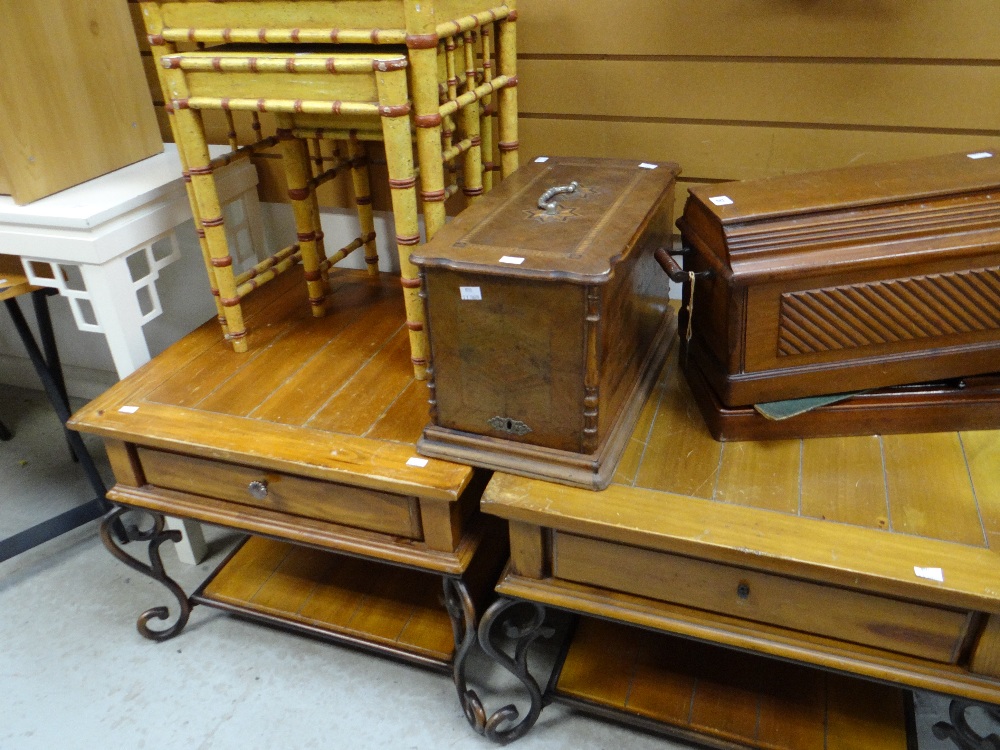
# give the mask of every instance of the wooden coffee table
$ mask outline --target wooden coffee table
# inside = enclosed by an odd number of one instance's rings
[[[74,415],[71,427],[104,437],[117,482],[107,496],[119,507],[103,522],[102,537],[109,550],[124,563],[167,586],[178,607],[153,607],[138,618],[139,633],[155,641],[173,637],[182,630],[194,605],[203,604],[443,670],[452,670],[463,705],[467,705],[463,660],[476,641],[476,622],[507,555],[502,521],[479,514],[478,501],[488,475],[466,466],[417,456],[413,447],[427,416],[426,385],[414,381],[409,360],[402,291],[396,277],[369,278],[365,272],[333,270],[329,310],[324,318],[312,318],[298,272],[290,272],[255,295],[245,309],[254,319],[249,353],[235,354],[211,320]],[[163,527],[165,514],[245,531],[249,537],[195,593],[188,595],[164,571],[159,547],[180,535]],[[150,562],[137,559],[137,542],[120,547],[107,530],[125,512],[152,514],[153,522],[141,524]]]
[[[549,697],[562,697],[600,712],[673,726],[672,732],[704,734],[688,713],[643,709],[638,675],[650,673],[649,658],[662,678],[681,692],[693,650],[722,646],[730,655],[725,694],[746,692],[737,675],[786,668],[789,663],[812,666],[856,683],[848,692],[863,695],[868,681],[953,695],[952,722],[934,730],[969,748],[983,746],[964,718],[971,704],[1000,704],[1000,431],[723,443],[710,438],[673,355],[665,366],[610,488],[597,493],[504,474],[495,474],[482,498],[483,511],[510,520],[511,561],[496,590],[503,596],[482,618],[480,640],[493,657],[521,680],[533,698],[530,712],[520,719],[506,708],[494,714],[490,732],[507,742],[528,730]],[[690,645],[646,646],[648,636],[617,628],[572,644],[559,680],[543,694],[523,659],[530,643],[538,636],[548,607],[686,640]],[[752,722],[739,731],[708,733],[720,747],[824,747],[814,743],[768,744]],[[501,650],[495,636],[501,621],[518,634],[514,659]],[[775,694],[756,684],[758,714]],[[592,664],[587,680],[578,678],[580,665]],[[883,721],[899,724],[895,708]],[[752,655],[756,667],[742,667]]]

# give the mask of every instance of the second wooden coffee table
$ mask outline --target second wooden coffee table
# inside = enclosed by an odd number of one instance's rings
[[[970,703],[1000,704],[1000,497],[1000,432],[992,431],[729,443],[712,441],[672,358],[649,401],[612,485],[600,493],[496,473],[483,496],[482,509],[510,522],[511,562],[497,589],[504,597],[483,617],[480,640],[534,692],[533,712],[519,724],[498,725],[515,735],[527,730],[542,705],[542,694],[524,665],[511,662],[494,648],[493,625],[508,619],[514,607],[540,608],[522,631],[521,649],[537,635],[542,611],[554,608],[760,656],[772,657],[881,682],[955,695],[951,724],[937,730],[979,748],[963,716]],[[590,639],[589,656],[574,656],[574,643],[566,663],[605,665],[571,690],[587,704],[613,708],[619,717],[640,714],[610,676],[616,657],[643,639],[618,629],[615,635]]]

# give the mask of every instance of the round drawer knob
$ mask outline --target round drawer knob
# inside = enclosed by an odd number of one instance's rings
[[[737,595],[741,600],[745,600],[749,598],[750,594],[750,588],[749,584],[745,583],[740,583],[737,588]]]
[[[248,490],[251,496],[256,499],[261,500],[265,499],[268,495],[268,484],[266,480],[251,481],[248,486]]]

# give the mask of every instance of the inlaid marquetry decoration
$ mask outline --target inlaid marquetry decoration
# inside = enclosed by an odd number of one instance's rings
[[[957,334],[1000,329],[1000,266],[975,270],[936,274],[786,293],[782,295],[777,351],[779,356],[785,356],[838,350]]]
[[[523,213],[526,218],[543,223],[563,223],[575,219],[580,218],[580,214],[572,207],[558,205],[553,211],[537,208],[532,208],[524,209]]]

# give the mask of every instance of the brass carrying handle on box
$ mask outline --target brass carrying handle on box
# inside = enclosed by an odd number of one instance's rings
[[[545,210],[549,214],[555,214],[557,210],[557,203],[551,199],[561,194],[572,193],[576,191],[579,186],[578,181],[572,181],[569,185],[552,187],[545,191],[537,201],[538,208]]]

